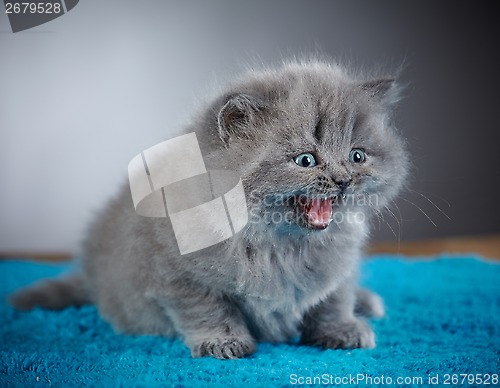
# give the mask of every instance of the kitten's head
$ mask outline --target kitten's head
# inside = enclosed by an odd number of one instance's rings
[[[360,80],[350,76],[340,67],[316,62],[287,64],[280,69],[249,73],[215,104],[210,113],[214,123],[211,135],[218,146],[211,159],[217,167],[236,169],[243,179],[250,213],[250,223],[271,230],[287,233],[323,233],[330,230],[349,230],[349,225],[365,222],[370,216],[388,203],[398,192],[406,175],[408,160],[404,144],[391,123],[391,111],[398,98],[399,88],[391,77],[371,80]]]

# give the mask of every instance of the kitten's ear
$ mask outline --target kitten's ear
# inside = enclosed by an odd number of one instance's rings
[[[392,104],[396,102],[400,99],[400,88],[397,84],[395,78],[385,77],[363,82],[360,86],[371,98],[375,98],[384,103]]]
[[[249,127],[253,124],[257,124],[262,118],[262,114],[266,109],[268,105],[266,102],[257,97],[247,94],[236,94],[229,97],[224,105],[220,110],[217,116],[218,129],[220,138],[227,144],[230,138],[234,136],[236,137],[240,136],[249,137]]]

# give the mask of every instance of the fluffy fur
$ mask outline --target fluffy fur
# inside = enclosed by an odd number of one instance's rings
[[[191,350],[193,356],[212,356],[223,359],[244,357],[256,351],[256,341],[289,341],[299,336],[302,343],[331,348],[369,348],[375,345],[373,332],[362,316],[382,316],[383,308],[380,298],[371,292],[356,287],[356,275],[362,247],[368,235],[370,219],[396,195],[406,176],[407,160],[405,148],[391,121],[391,111],[400,91],[392,78],[367,80],[355,77],[339,66],[314,61],[289,63],[277,69],[248,72],[207,105],[186,129],[186,133],[196,132],[208,169],[232,169],[242,177],[250,216],[249,224],[234,237],[216,245],[188,255],[180,256],[169,220],[143,217],[135,213],[128,185],[124,186],[92,225],[85,243],[81,271],[69,278],[44,282],[16,293],[11,300],[16,307],[26,310],[37,305],[50,308],[61,308],[69,304],[95,303],[103,317],[111,322],[116,330],[129,333],[179,336]],[[307,222],[307,206],[299,203],[304,197],[308,202],[322,199],[333,205],[333,219],[326,227],[316,228]],[[296,157],[308,152],[316,158],[317,166],[304,167],[297,164]],[[367,159],[360,163],[350,160],[351,149],[362,149]]]

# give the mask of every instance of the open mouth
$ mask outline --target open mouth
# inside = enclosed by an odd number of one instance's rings
[[[295,198],[295,200],[297,207],[301,212],[301,217],[306,225],[308,227],[312,229],[326,229],[332,220],[333,216],[333,210],[335,205],[336,197],[324,198],[312,198],[301,195]]]

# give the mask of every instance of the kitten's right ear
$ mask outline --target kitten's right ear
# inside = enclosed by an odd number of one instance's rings
[[[220,110],[217,116],[218,132],[222,141],[226,144],[230,141],[231,137],[249,137],[252,124],[258,124],[262,119],[262,114],[268,106],[266,102],[254,96],[246,94],[236,94],[229,97],[224,105]]]
[[[400,100],[401,88],[396,82],[395,78],[389,77],[384,77],[365,82],[360,85],[362,90],[363,90],[372,98],[377,100],[383,104],[392,105]]]
[[[385,78],[380,78],[373,80],[368,81],[361,84],[361,88],[366,91],[367,91],[369,95],[373,97],[376,96],[382,96],[386,94],[395,84],[395,79],[390,77],[383,77]]]

